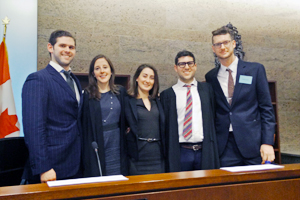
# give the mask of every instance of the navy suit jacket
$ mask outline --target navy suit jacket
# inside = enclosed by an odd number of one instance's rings
[[[231,107],[229,104],[224,94],[217,77],[219,68],[214,68],[205,75],[206,81],[212,85],[214,90],[216,102],[216,129],[218,142],[219,154],[221,155],[225,148],[228,139],[230,122],[232,124],[234,137],[241,154],[246,158],[251,158],[260,156],[260,146],[263,144],[273,145],[274,141],[275,125],[275,119],[265,70],[264,66],[258,63],[252,63],[239,60],[237,70],[236,82]],[[241,76],[246,76],[251,79],[252,76],[252,81],[242,81]]]
[[[25,81],[22,92],[22,109],[24,132],[24,139],[29,150],[30,174],[34,175],[38,175],[53,168],[56,173],[57,179],[63,179],[75,175],[78,171],[80,167],[81,148],[80,133],[80,126],[79,119],[82,102],[82,95],[80,83],[76,77],[72,74],[71,75],[75,81],[81,97],[79,105],[75,94],[64,79],[50,64],[46,68],[34,73],[30,74]],[[24,177],[29,179],[31,177]]]

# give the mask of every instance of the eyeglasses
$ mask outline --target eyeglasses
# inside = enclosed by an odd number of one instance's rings
[[[181,68],[184,68],[187,64],[190,68],[193,67],[194,67],[195,63],[194,61],[189,61],[191,62],[181,62],[177,63],[177,66]]]
[[[228,47],[229,43],[233,40],[229,40],[225,41],[221,43],[216,43],[212,45],[217,48],[221,48],[222,44],[227,47]]]

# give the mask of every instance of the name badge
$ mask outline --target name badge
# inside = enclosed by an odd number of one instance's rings
[[[252,84],[252,81],[253,77],[252,76],[240,75],[239,82],[239,83],[246,84]]]

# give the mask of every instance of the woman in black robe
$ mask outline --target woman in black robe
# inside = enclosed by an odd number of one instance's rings
[[[88,177],[120,174],[127,175],[127,164],[125,148],[125,129],[124,106],[124,98],[126,95],[126,91],[124,87],[114,85],[115,71],[112,63],[105,55],[97,55],[92,61],[90,65],[88,79],[89,77],[89,84],[84,92],[82,115],[82,139],[83,143],[82,148],[82,164],[84,177]],[[99,158],[98,161],[97,154]]]

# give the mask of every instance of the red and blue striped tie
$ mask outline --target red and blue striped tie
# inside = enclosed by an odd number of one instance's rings
[[[183,135],[185,139],[185,140],[189,140],[191,138],[192,134],[192,99],[191,90],[191,85],[186,85],[183,87],[187,87],[187,98],[185,114],[183,129]]]

